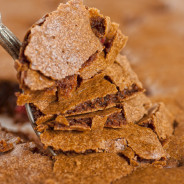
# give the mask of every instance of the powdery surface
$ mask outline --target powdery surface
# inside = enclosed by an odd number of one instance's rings
[[[85,183],[92,184],[98,183],[105,184],[110,183],[115,180],[121,177],[121,176],[125,176],[132,172],[133,168],[129,165],[125,159],[115,154],[111,153],[98,153],[96,154],[80,155],[68,156],[64,155],[60,155],[56,157],[56,162],[54,167],[54,171],[56,174],[56,181],[64,183],[76,183],[87,184]]]
[[[137,66],[137,72],[141,75],[141,79],[148,82],[145,84],[149,85],[150,93],[155,95],[159,93],[172,92],[178,89],[175,85],[183,84],[181,72],[182,70],[182,62],[179,62],[182,57],[182,41],[181,36],[182,29],[177,29],[177,23],[179,26],[181,22],[176,20],[179,16],[171,17],[167,13],[165,17],[162,12],[169,12],[169,9],[162,3],[157,3],[161,1],[157,1],[150,3],[141,3],[141,8],[136,4],[130,3],[131,7],[136,13],[132,14],[126,13],[131,9],[126,6],[119,6],[125,2],[121,1],[118,1],[117,6],[118,6],[117,11],[119,10],[127,15],[126,24],[130,26],[129,29],[132,38],[131,44],[130,44],[136,54],[137,55],[131,54],[132,58],[135,58],[134,63],[143,61],[144,64]],[[167,157],[175,160],[181,165],[184,163],[182,162],[183,156],[183,136],[183,125],[184,119],[182,115],[183,111],[183,103],[180,98],[181,94],[180,93],[174,102],[177,107],[170,105],[166,105],[176,116],[177,126],[174,132],[176,137],[172,137],[168,142],[164,143],[165,153],[160,145],[159,150],[154,151],[154,145],[150,146],[150,144],[155,136],[156,144],[160,143],[156,135],[148,128],[144,128],[146,133],[142,135],[142,131],[138,131],[132,128],[132,133],[127,128],[128,133],[127,134],[126,141],[120,140],[115,141],[115,147],[118,147],[118,151],[124,149],[124,144],[128,143],[130,147],[127,147],[124,151],[123,155],[129,155],[129,158],[135,158],[135,153],[140,156],[147,159],[152,158],[159,158],[166,155]],[[65,164],[66,156],[62,155],[57,158],[55,169],[58,169],[59,175],[57,179],[47,175],[45,176],[48,178],[47,183],[65,182],[64,180],[60,181],[59,177],[62,175],[68,182],[72,182],[70,179],[76,177],[76,182],[80,177],[85,178],[90,183],[94,177],[95,182],[104,180],[107,183],[111,183],[111,181],[127,174],[123,172],[119,174],[119,165],[117,164],[117,170],[115,170],[116,174],[109,172],[106,173],[106,169],[101,169],[104,160],[106,166],[107,161],[111,167],[110,159],[116,163],[117,155],[113,156],[105,156],[108,154],[115,155],[111,153],[104,154],[99,153],[103,155],[94,167],[98,169],[101,176],[105,176],[101,178],[95,173],[92,178],[86,177],[91,168],[82,170],[83,166],[90,161],[90,154],[84,162],[84,155],[80,156],[70,156],[74,158],[66,162],[68,163],[72,160],[64,175],[60,165]],[[183,183],[183,169],[181,166],[180,168],[164,169],[149,168],[138,170],[124,179],[120,180],[120,183],[126,182],[133,183],[143,182],[148,183],[158,183],[162,182],[171,184],[174,183]],[[15,175],[7,176],[12,179],[12,183],[16,178],[16,183],[21,183],[20,179],[17,179],[17,175],[22,176],[22,172]],[[76,176],[72,169],[70,169],[71,164],[77,171],[81,176]],[[136,24],[142,22],[144,26],[140,26],[140,30],[134,29]],[[166,34],[163,30],[163,21],[167,24],[166,30],[170,32]],[[45,170],[39,164],[37,172],[43,171],[45,174]],[[146,15],[150,13],[150,12],[156,15],[153,19]],[[29,164],[25,164],[26,171],[32,166],[30,162]],[[176,56],[170,57],[167,53],[176,53]],[[159,137],[165,137],[165,133],[161,132]],[[166,73],[171,75],[163,75],[160,77],[159,73]],[[127,163],[123,161],[122,168],[125,164],[127,169]],[[8,184],[9,180],[1,180]],[[160,64],[165,67],[158,69]],[[122,11],[122,8],[126,8],[128,11]],[[137,145],[137,139],[142,143]],[[41,182],[42,180],[36,176],[37,180]],[[23,183],[27,182],[24,177],[23,178]],[[82,177],[81,171],[86,174]],[[35,159],[35,165],[38,163],[37,159]],[[151,31],[156,27],[156,32]],[[167,65],[162,62],[167,60]],[[159,127],[160,131],[165,126]],[[153,71],[154,67],[159,70]],[[147,150],[149,144],[151,149]],[[101,157],[94,154],[96,158]],[[127,0],[125,4],[130,4]],[[179,34],[175,34],[176,29]],[[181,39],[181,44],[177,41]],[[160,48],[157,48],[158,44],[160,44]],[[158,114],[159,119],[163,119]],[[34,147],[29,144],[29,148]],[[170,24],[171,20],[175,23]],[[158,24],[161,19],[162,23]],[[113,5],[110,9],[114,9]],[[118,163],[122,162],[118,159]],[[104,179],[108,178],[108,182]],[[130,46],[128,51],[131,51]],[[149,51],[145,52],[146,48]],[[178,62],[176,66],[176,59]],[[6,143],[2,141],[3,145]],[[20,166],[25,165],[21,163]],[[141,14],[141,17],[137,16]],[[151,39],[155,39],[150,42]],[[158,122],[157,125],[161,125]],[[104,2],[102,4],[104,7]],[[181,73],[176,76],[176,74]],[[149,142],[148,144],[145,140]]]
[[[29,183],[31,184],[36,183],[43,183],[44,179],[52,175],[52,162],[49,157],[45,156],[42,156],[39,152],[37,153],[38,148],[36,146],[33,142],[26,142],[22,139],[16,135],[9,133],[1,128],[0,133],[0,138],[1,142],[3,141],[10,145],[10,144],[13,146],[12,149],[6,151],[2,151],[5,153],[0,153],[0,179],[2,183],[9,184],[14,184],[18,183],[22,184]]]
[[[31,63],[31,68],[40,71],[45,75],[54,79],[61,79],[66,77],[77,73],[81,67],[83,63],[89,59],[91,55],[95,54],[97,51],[102,52],[103,48],[99,40],[92,31],[90,24],[89,17],[89,13],[86,9],[81,0],[76,0],[70,2],[66,4],[61,4],[56,11],[51,13],[46,19],[42,26],[38,26],[38,25],[31,29],[31,33],[29,43],[25,51],[25,55]]]

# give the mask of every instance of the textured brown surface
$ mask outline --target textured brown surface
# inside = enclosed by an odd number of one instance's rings
[[[81,0],[74,0],[60,5],[57,10],[47,15],[33,26],[32,27],[25,38],[21,51],[19,61],[16,62],[16,67],[21,88],[27,91],[27,96],[21,96],[17,103],[21,104],[26,103],[31,103],[31,98],[33,104],[37,106],[43,113],[64,113],[68,110],[72,109],[80,103],[102,97],[116,92],[116,86],[103,79],[103,75],[99,74],[101,70],[112,64],[125,44],[127,39],[120,31],[118,24],[111,22],[109,17],[105,17],[97,10],[93,8],[89,9],[83,5]],[[31,96],[35,97],[33,92],[26,89],[27,87],[31,90],[42,90],[49,87],[54,87],[57,86],[57,98],[59,102],[53,99],[53,103],[45,108],[45,102],[37,104],[34,101]],[[104,34],[102,38],[95,32],[97,31],[101,32],[101,29],[104,29]],[[96,69],[96,64],[100,62],[101,67]],[[50,74],[60,76],[58,77],[54,77]],[[101,80],[98,85],[96,80]],[[49,77],[56,80],[54,81],[48,78]],[[49,103],[51,102],[48,98]],[[83,74],[87,76],[86,78]],[[88,109],[85,113],[89,111]]]
[[[160,142],[157,138],[156,134],[153,133],[149,128],[145,128],[132,124],[124,126],[123,130],[115,130],[105,129],[102,131],[96,130],[83,133],[79,132],[47,131],[41,134],[41,141],[47,146],[51,146],[57,150],[61,150],[65,152],[69,151],[73,151],[77,153],[83,153],[87,151],[93,151],[97,152],[102,151],[109,152],[111,144],[109,144],[112,140],[116,145],[116,140],[120,139],[124,139],[128,141],[128,146],[132,148],[139,157],[143,159],[148,159],[159,160],[163,157],[165,157],[165,154]],[[119,152],[125,149],[126,144],[121,146],[121,144],[112,152]]]
[[[157,112],[155,123],[155,127],[143,127],[134,124],[147,115],[152,105],[151,101],[145,96],[143,87],[137,76],[131,67],[126,57],[118,54],[125,44],[126,38],[121,32],[117,23],[111,23],[110,18],[102,16],[97,9],[89,9],[83,5],[81,0],[72,0],[66,4],[61,4],[57,10],[47,15],[32,27],[25,38],[19,60],[16,64],[20,85],[24,90],[24,94],[20,94],[18,98],[18,104],[31,103],[37,107],[35,113],[38,126],[37,130],[41,132],[41,140],[45,147],[52,147],[57,151],[81,153],[98,152],[109,152],[118,153],[124,151],[128,153],[131,148],[134,152],[134,158],[128,158],[140,162],[147,160],[148,163],[163,161],[166,157],[162,145],[155,132],[164,140],[172,135],[172,127],[169,127],[169,133],[162,135],[162,131],[166,131],[164,126],[159,126],[164,118],[162,125],[166,124],[170,114],[163,105],[162,111]],[[39,80],[41,75],[45,76],[44,81],[49,81],[50,89]],[[101,63],[104,67],[94,68],[102,56],[106,61]],[[110,113],[116,108],[121,109],[121,112]],[[39,83],[42,90],[35,90]],[[28,77],[34,74],[35,79]],[[168,122],[172,125],[173,118]],[[120,130],[111,129],[109,128],[120,128]],[[93,72],[89,72],[88,67]],[[29,68],[37,70],[33,71]]]
[[[184,161],[184,136],[173,136],[164,147],[164,148],[166,151],[168,155],[168,157],[174,158],[174,159],[179,161],[181,164],[182,165]]]
[[[42,94],[43,92],[46,96],[47,93],[43,91],[34,92],[28,91],[28,95],[21,95],[18,100],[18,104],[22,106],[25,102],[29,103],[32,102],[42,111],[46,114],[67,113],[71,115],[74,114],[86,113],[91,111],[102,110],[105,108],[111,107],[115,105],[115,103],[119,103],[129,98],[132,98],[135,94],[143,91],[142,86],[136,75],[132,70],[127,61],[126,58],[119,56],[118,62],[122,62],[121,66],[115,63],[111,67],[117,66],[119,70],[119,74],[112,71],[110,73],[110,67],[105,71],[101,74],[97,75],[93,78],[89,80],[84,80],[78,88],[71,93],[69,98],[63,98],[63,95],[59,96],[59,102],[54,102],[54,97],[48,100],[48,105],[45,105],[45,99],[42,106],[42,99],[43,97],[38,100],[35,100],[35,95],[39,93]],[[110,76],[110,80],[114,80],[118,79],[118,74],[123,79],[113,85],[107,80]],[[89,106],[86,110],[83,106],[89,103]],[[116,86],[120,88],[119,91],[116,88]],[[110,94],[112,96],[109,100]],[[94,106],[90,106],[91,103]],[[99,99],[104,97],[104,99]],[[53,101],[50,105],[49,103]],[[100,105],[100,101],[102,101]],[[50,93],[48,89],[49,94]],[[24,99],[24,101],[21,100]],[[113,70],[116,71],[118,70]],[[69,112],[66,111],[71,111]]]
[[[59,116],[54,120],[49,122],[48,120],[53,118],[53,116],[51,115],[47,115],[39,118],[37,124],[45,123],[48,122],[48,126],[54,127],[55,130],[81,130],[81,131],[100,128],[98,129],[100,129],[104,127],[115,128],[123,128],[124,125],[128,123],[135,123],[137,122],[146,115],[148,114],[148,110],[151,106],[151,101],[143,94],[138,94],[138,95],[131,99],[126,101],[121,104],[118,104],[118,108],[113,107],[102,111],[98,111],[81,115],[71,116]],[[171,118],[170,117],[167,113],[163,112],[163,113],[166,117],[167,118]],[[167,110],[164,106],[162,110]],[[169,120],[172,124],[173,120],[173,119]],[[172,130],[171,124],[169,125],[170,129]],[[158,131],[162,130],[160,129],[162,128],[158,127]],[[159,123],[162,120],[158,120]],[[168,133],[169,136],[172,132],[169,134]],[[100,118],[102,119],[97,119]]]
[[[99,111],[92,113],[81,115],[70,117],[64,118],[59,122],[58,122],[56,117],[54,129],[57,130],[81,130],[81,131],[86,129],[88,130],[99,129],[103,129],[104,127],[115,128],[121,128],[125,123],[126,125],[126,121],[122,112],[121,111],[123,110],[116,108],[111,108],[103,111]],[[119,119],[115,117],[119,115]],[[110,125],[110,121],[112,122]]]
[[[95,6],[103,10],[103,13],[111,16],[112,20],[115,20],[120,23],[123,30],[129,37],[128,46],[126,50],[128,57],[134,68],[146,86],[148,94],[158,97],[158,93],[163,96],[157,102],[163,101],[175,117],[176,119],[174,135],[169,142],[163,142],[167,157],[169,160],[166,167],[174,167],[183,165],[183,133],[184,129],[183,92],[183,64],[182,60],[183,56],[183,30],[182,26],[183,20],[183,4],[182,0],[170,1],[154,0],[156,1],[134,0],[129,1],[121,0],[114,1],[112,0],[106,0],[104,5],[104,1],[100,0],[86,0],[85,2],[91,6]],[[11,14],[10,18],[6,19],[7,15],[3,18],[10,28],[19,35],[23,35],[28,25],[32,24],[36,16],[38,19],[46,7],[50,9],[55,8],[54,1],[45,0],[35,1],[29,1],[17,0],[15,3],[8,0],[3,2],[2,10],[7,14]],[[118,183],[166,183],[170,184],[177,183],[183,183],[183,167],[168,169],[161,169],[151,168],[138,170],[126,177],[121,179]],[[26,183],[28,182],[25,178],[29,178],[27,172],[33,164],[25,164],[23,162],[13,170],[21,169],[24,165],[24,170],[14,175],[4,174],[1,180],[4,183]],[[135,151],[128,147],[123,151],[123,155],[129,158],[131,164],[137,165]],[[111,179],[116,179],[117,175],[113,175],[113,177],[107,177],[111,174],[106,173],[106,169],[101,169],[96,172],[109,179],[107,182],[104,178],[105,183],[111,183]],[[45,175],[48,179],[46,183],[63,183],[64,181]],[[77,181],[78,177],[69,168],[66,172],[67,181],[73,182],[67,178],[76,176]],[[1,63],[12,63],[6,59],[4,52],[1,55]],[[42,157],[37,158],[31,160],[35,165],[34,169],[42,167],[35,166]],[[10,67],[6,67],[1,74],[11,75],[13,72],[8,73]],[[38,179],[36,174],[37,183],[43,183],[43,180]],[[166,95],[175,92],[177,93],[167,98]],[[88,183],[93,182],[93,176],[88,180]],[[21,154],[17,158],[22,161]],[[29,182],[35,184],[35,180],[31,182],[32,177]],[[99,65],[97,60],[95,67]],[[8,159],[12,157],[12,155],[8,155]],[[65,163],[64,160],[61,159],[61,163]],[[98,176],[94,181],[98,182]],[[34,14],[30,13],[33,8]],[[165,133],[161,132],[163,138]],[[95,73],[86,76],[87,78]],[[105,162],[109,161],[109,156]],[[85,173],[88,175],[87,171],[84,169]],[[100,178],[100,183],[104,182]],[[11,163],[15,160],[10,159]],[[162,130],[163,126],[159,126]],[[41,170],[45,174],[45,170]],[[19,12],[18,8],[22,9]],[[30,7],[29,11],[27,7]],[[118,177],[120,176],[118,171]],[[34,11],[39,9],[39,11]],[[114,157],[114,162],[116,162]]]
[[[51,103],[47,108],[43,110],[44,113],[53,114],[60,113],[64,113],[68,110],[72,109],[73,106],[73,109],[76,105],[86,101],[95,99],[99,97],[104,97],[108,94],[113,94],[117,92],[116,86],[112,84],[108,81],[104,79],[104,75],[98,75],[93,78],[85,82],[83,82],[77,90],[75,90],[71,97],[66,99],[62,98],[57,102]],[[97,110],[99,109],[94,109]]]
[[[16,135],[9,133],[1,128],[0,131],[0,137],[1,143],[3,139],[5,141],[9,144],[13,144],[13,148],[8,152],[0,154],[0,174],[1,172],[0,178],[1,182],[6,184],[13,183],[18,183],[22,184],[27,183],[33,184],[34,183],[43,183],[45,179],[46,178],[52,176],[52,162],[49,158],[49,157],[41,155],[40,153],[37,153],[38,148],[36,146],[33,142],[26,142],[22,139]]]
[[[151,102],[149,98],[145,95],[144,94],[140,94],[138,95],[133,98],[129,100],[124,102],[123,105],[124,112],[126,120],[130,123],[131,122],[135,123],[136,122],[138,121],[145,116],[148,112],[148,110],[151,106]]]
[[[34,91],[31,93],[29,93],[29,89],[27,94],[27,91],[26,91],[18,96],[17,104],[21,106],[25,104],[26,103],[34,103],[35,106],[40,107],[38,108],[42,111],[52,102],[56,100],[56,94],[55,96],[56,90],[56,88],[52,88],[54,89],[50,89],[43,91]]]
[[[126,57],[121,55],[118,55],[114,64],[109,67],[105,69],[104,74],[108,76],[112,80],[114,84],[119,87],[120,91],[121,91],[130,86],[134,84],[136,84],[139,88],[143,88],[142,85],[134,71],[132,69]]]
[[[24,74],[25,76],[24,81],[26,86],[30,88],[32,90],[42,90],[46,88],[50,88],[50,87],[54,86],[55,82],[49,79],[48,79],[42,75],[35,71],[28,69],[26,73]]]
[[[56,181],[64,183],[87,183],[91,184],[96,183],[100,183],[104,184],[109,183],[123,176],[125,176],[132,172],[132,167],[128,165],[127,161],[123,158],[115,154],[111,153],[96,153],[98,154],[78,155],[70,156],[62,155],[62,154],[56,157],[56,162],[54,167],[54,171],[56,175]]]
[[[99,40],[95,36],[90,27],[89,14],[81,0],[76,0],[65,5],[61,4],[56,11],[51,14],[53,16],[48,16],[42,26],[36,26],[31,29],[31,34],[29,38],[29,43],[25,50],[25,55],[31,63],[31,69],[38,70],[45,75],[54,79],[61,79],[67,76],[72,75],[78,72],[84,62],[89,59],[91,55],[98,51],[101,52],[103,48]]]
[[[136,170],[134,173],[113,183],[116,184],[128,184],[126,183],[133,184],[143,184],[141,183],[148,184],[162,184],[160,183],[169,184],[178,184],[183,183],[184,168],[183,167],[168,169],[160,169],[152,167],[147,167],[149,168],[144,168]]]
[[[14,148],[12,143],[8,143],[4,140],[1,140],[0,143],[0,152],[2,153],[7,152],[13,149]]]
[[[161,141],[166,139],[172,135],[173,133],[173,129],[174,123],[173,125],[174,120],[174,116],[169,112],[163,103],[160,103],[156,104],[151,108],[149,113],[148,116],[144,117],[138,124],[142,126],[152,127],[155,132],[158,136]]]

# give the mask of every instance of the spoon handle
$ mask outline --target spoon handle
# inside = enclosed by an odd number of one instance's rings
[[[18,59],[21,45],[21,43],[15,35],[4,25],[3,24],[1,18],[1,13],[0,15],[0,45],[11,55],[14,60]]]

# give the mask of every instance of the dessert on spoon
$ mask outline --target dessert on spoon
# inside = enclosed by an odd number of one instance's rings
[[[20,86],[23,92],[18,94],[18,105],[26,105],[30,119],[36,131],[45,147],[52,148],[53,154],[68,153],[86,154],[96,152],[118,153],[126,156],[132,163],[137,164],[143,160],[157,163],[164,165],[166,157],[162,143],[172,135],[174,119],[163,103],[153,104],[149,98],[144,94],[145,90],[134,71],[132,69],[126,57],[119,54],[127,42],[127,38],[121,31],[118,24],[112,22],[110,18],[102,15],[97,9],[84,6],[82,0],[73,0],[65,4],[60,4],[57,10],[46,15],[31,27],[26,35],[21,47],[20,52],[15,58],[15,65]]]

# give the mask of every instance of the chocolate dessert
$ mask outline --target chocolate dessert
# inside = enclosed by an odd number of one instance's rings
[[[145,90],[142,85],[137,76],[131,68],[129,63],[126,57],[119,54],[126,42],[127,38],[120,31],[118,24],[111,22],[110,18],[103,16],[97,9],[85,7],[81,0],[73,0],[65,4],[60,5],[57,10],[47,15],[30,28],[24,40],[19,59],[16,64],[20,86],[25,92],[18,95],[18,105],[25,105],[25,103],[30,103],[33,109],[33,114],[37,125],[36,130],[41,133],[41,141],[45,147],[51,147],[58,153],[66,153],[70,152],[80,154],[96,153],[100,152],[125,154],[128,160],[127,151],[131,149],[134,154],[132,158],[137,164],[143,160],[147,160],[147,162],[164,164],[166,157],[162,143],[172,136],[173,132],[173,128],[174,118],[162,103],[152,103],[150,99],[144,94]]]
[[[148,52],[154,57],[166,51],[153,48],[147,51],[139,47],[138,42],[147,35],[136,38],[134,26],[146,24],[148,35],[154,35],[154,30],[148,29],[149,25],[159,25],[159,21],[147,24],[145,20],[150,19],[150,15],[166,15],[169,10],[165,3],[159,1],[151,2],[140,0],[141,6],[133,4],[136,2],[123,1],[113,2],[117,5],[126,10],[121,13],[124,17],[122,21],[129,33],[135,40],[131,39],[128,49],[123,49],[127,41],[127,37],[122,32],[117,23],[112,22],[110,18],[101,14],[99,10],[85,6],[81,0],[72,0],[65,4],[60,4],[57,10],[46,15],[30,28],[24,39],[19,58],[15,64],[19,83],[22,90],[17,93],[18,112],[26,103],[30,104],[36,125],[35,129],[41,133],[40,138],[44,148],[52,148],[57,156],[51,156],[37,145],[24,137],[19,133],[13,133],[1,128],[0,133],[0,157],[2,161],[0,165],[0,178],[3,183],[44,183],[48,184],[71,183],[100,183],[104,184],[133,183],[183,183],[184,150],[183,145],[184,116],[183,93],[179,91],[176,95],[166,96],[164,91],[163,96],[147,97],[155,93],[155,88],[147,83],[146,90],[131,67],[129,61],[125,55],[131,47],[138,52],[142,49],[146,57]],[[150,76],[145,75],[151,71],[152,62],[144,65],[134,63],[135,67],[144,83]],[[154,40],[146,40],[146,45],[151,46]],[[136,16],[126,13],[133,9]],[[101,1],[96,1],[96,5],[100,6]],[[137,57],[132,54],[130,58]],[[140,17],[141,12],[144,18]],[[141,30],[137,29],[140,35]],[[162,59],[158,58],[157,63]],[[159,74],[156,79],[159,80]]]

